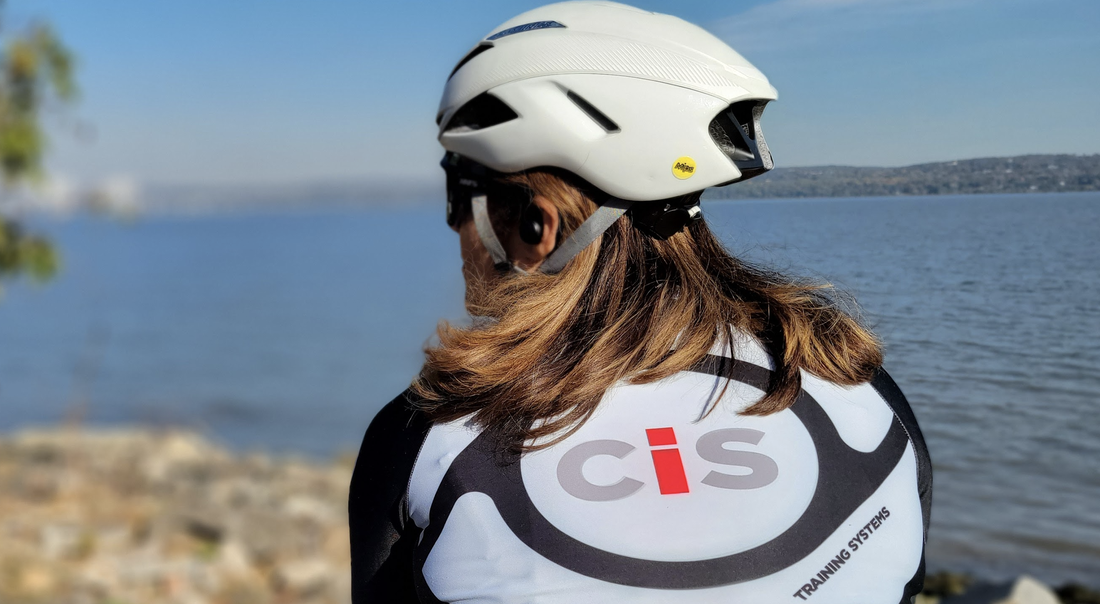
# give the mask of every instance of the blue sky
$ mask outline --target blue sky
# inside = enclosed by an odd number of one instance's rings
[[[49,20],[78,55],[82,100],[74,110],[50,117],[54,134],[50,165],[55,174],[82,183],[120,175],[145,183],[283,183],[326,180],[419,182],[440,177],[433,119],[444,80],[456,61],[495,25],[542,2],[522,0],[472,2],[292,0],[189,0],[183,3],[140,0],[13,0],[7,5],[7,28],[38,19]],[[770,106],[764,125],[778,165],[896,165],[974,157],[1036,153],[1099,153],[1100,144],[1100,0],[767,0],[708,2],[645,0],[635,5],[679,16],[715,32],[764,71],[779,91],[780,100]],[[73,136],[75,122],[93,135]]]

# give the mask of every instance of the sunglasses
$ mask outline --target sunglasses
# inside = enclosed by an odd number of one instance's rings
[[[505,175],[452,152],[447,152],[440,164],[446,172],[446,188],[447,192],[446,219],[448,226],[456,228],[472,216],[472,199],[478,195],[484,195],[495,204],[521,204],[530,202],[530,192],[524,187],[500,181]]]

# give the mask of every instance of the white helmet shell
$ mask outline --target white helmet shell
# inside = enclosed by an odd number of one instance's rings
[[[446,84],[438,114],[440,143],[448,150],[508,174],[537,167],[557,167],[576,174],[609,195],[633,202],[672,198],[743,178],[731,154],[712,137],[711,122],[734,103],[757,100],[755,131],[764,102],[776,99],[776,92],[764,75],[725,43],[699,27],[672,16],[652,13],[614,2],[562,2],[528,11],[500,25],[461,61]],[[484,120],[486,100],[489,110],[498,109],[506,114],[503,118]],[[764,169],[771,169],[771,157],[759,136]],[[468,107],[483,119],[470,121]]]

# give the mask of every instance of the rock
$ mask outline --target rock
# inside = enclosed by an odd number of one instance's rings
[[[231,582],[222,589],[214,600],[216,602],[222,602],[234,604],[270,604],[273,599],[269,593],[266,586],[261,582]]]
[[[250,574],[253,570],[248,552],[244,545],[236,540],[230,540],[220,547],[215,563],[218,568],[224,575],[235,578]]]
[[[240,509],[250,507],[266,505],[273,499],[269,486],[257,474],[250,474],[244,477],[229,477],[220,479],[210,486],[207,491],[209,501],[225,507]]]
[[[273,576],[273,585],[277,591],[290,593],[303,597],[308,597],[323,591],[333,577],[334,573],[332,568],[326,561],[315,559],[305,559],[285,563],[277,568]]]
[[[285,513],[292,517],[310,520],[322,524],[331,523],[336,517],[336,512],[330,504],[308,495],[296,495],[287,499],[283,508]]]
[[[330,529],[324,540],[323,550],[329,560],[345,565],[350,569],[350,530],[346,523],[341,523]]]
[[[101,557],[90,561],[82,568],[78,578],[83,586],[101,596],[105,596],[120,591],[120,582],[117,559],[113,558]]]
[[[972,580],[967,574],[941,571],[936,573],[927,575],[924,582],[923,592],[925,595],[941,597],[960,594],[964,593],[972,582]]]
[[[194,472],[198,466],[223,458],[224,453],[197,435],[179,432],[174,432],[166,435],[147,451],[142,457],[141,471],[146,479],[156,483],[168,481],[183,468]]]
[[[1057,589],[1056,593],[1062,601],[1067,604],[1100,604],[1100,591],[1090,589],[1084,586],[1077,584],[1067,584]]]
[[[1020,576],[1013,586],[1008,598],[996,604],[1061,604],[1057,595],[1046,585],[1027,575]]]
[[[186,532],[196,539],[200,541],[212,544],[218,544],[222,539],[225,532],[224,528],[216,521],[210,518],[198,518],[192,517],[184,521]]]
[[[47,558],[56,559],[75,556],[81,543],[82,532],[79,526],[60,524],[50,524],[42,527],[39,532],[40,536],[40,551]]]
[[[58,580],[55,569],[42,563],[28,560],[4,560],[3,573],[0,577],[0,595],[14,596],[14,600],[37,600],[52,593],[57,586]]]
[[[351,596],[352,586],[352,581],[350,568],[350,564],[347,569],[340,573],[332,585],[332,592],[337,603],[342,604],[352,604]]]
[[[105,552],[117,553],[125,551],[134,543],[134,531],[128,526],[106,526],[105,527],[96,532],[95,542],[96,546],[96,552]]]
[[[276,514],[264,511],[251,511],[238,519],[237,532],[242,543],[246,544],[250,557],[254,560],[263,564],[269,563],[279,558],[281,553],[288,552],[297,555],[295,532],[286,519],[281,517]]]
[[[25,569],[21,578],[22,586],[23,590],[30,594],[39,595],[47,593],[53,590],[56,584],[56,578],[49,568],[35,565]]]
[[[162,459],[172,464],[176,464],[201,461],[208,457],[212,449],[210,445],[195,434],[179,433],[174,433],[167,436],[162,442],[159,453]]]
[[[1024,574],[1013,583],[999,584],[976,584],[961,595],[945,597],[941,600],[941,604],[1061,604],[1061,602],[1052,590],[1044,584]]]

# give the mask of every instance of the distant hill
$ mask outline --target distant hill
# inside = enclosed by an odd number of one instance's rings
[[[882,196],[1091,191],[1100,190],[1100,155],[1026,155],[1016,157],[971,159],[892,168],[835,166],[779,168],[748,181],[708,191],[707,197],[714,199]]]

